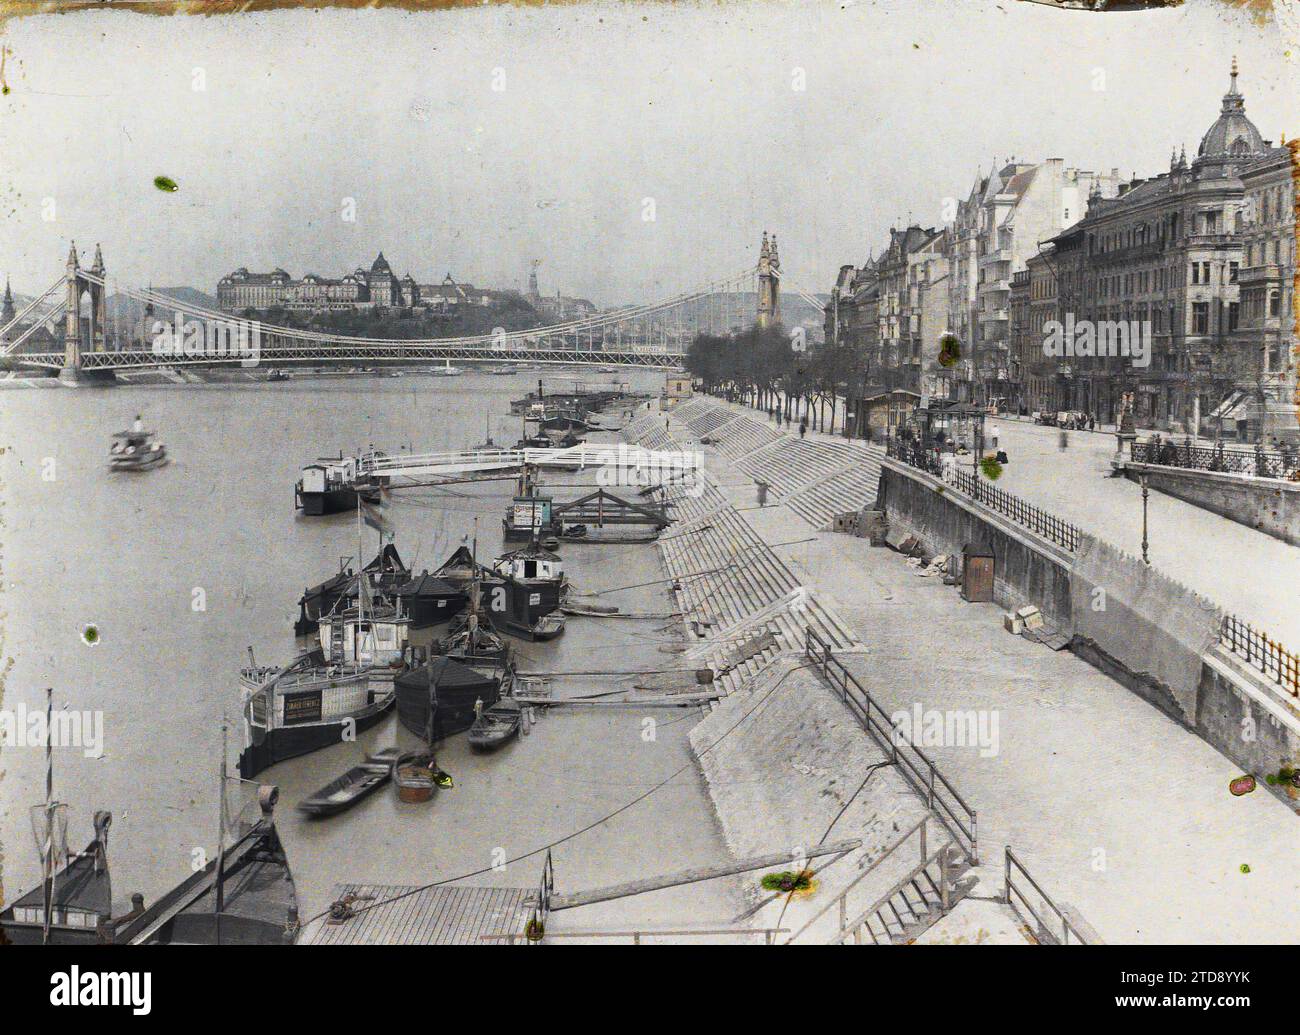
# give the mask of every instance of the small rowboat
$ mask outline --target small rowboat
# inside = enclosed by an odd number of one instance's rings
[[[400,801],[414,803],[428,802],[440,787],[452,787],[451,777],[437,767],[435,756],[426,749],[400,754],[392,764],[392,778]]]
[[[367,756],[365,762],[350,769],[345,773],[298,803],[297,808],[308,815],[321,817],[334,815],[349,808],[381,786],[391,778],[393,763],[397,756],[396,748],[390,748]]]
[[[476,750],[485,751],[496,749],[510,739],[518,734],[521,726],[522,712],[520,703],[512,698],[502,698],[481,713],[469,729],[468,738],[471,747]]]

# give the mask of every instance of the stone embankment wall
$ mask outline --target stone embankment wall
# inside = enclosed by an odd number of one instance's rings
[[[915,536],[933,552],[960,556],[962,546],[968,543],[986,543],[996,554],[994,596],[997,603],[1009,610],[1031,603],[1039,607],[1048,622],[1068,634],[1072,627],[1071,616],[1070,553],[1034,536],[1013,522],[977,504],[938,478],[914,469],[901,470],[896,461],[884,461],[877,506],[883,501],[893,539],[904,532]]]
[[[1047,622],[1069,637],[1069,649],[1193,731],[1248,772],[1261,776],[1300,764],[1300,704],[1218,645],[1221,613],[1215,605],[1133,557],[1084,533],[1075,552],[1067,551],[967,497],[933,476],[889,459],[883,467],[877,508],[885,511],[893,531],[914,534],[931,553],[959,554],[966,543],[986,543],[995,555],[995,600],[1007,610],[1030,602],[1041,609]],[[1290,798],[1295,788],[1271,787],[1277,796]]]
[[[1258,530],[1293,545],[1300,545],[1300,485],[1275,479],[1263,479],[1241,474],[1187,469],[1125,461],[1122,466],[1125,476],[1134,481],[1145,474],[1151,488]]]

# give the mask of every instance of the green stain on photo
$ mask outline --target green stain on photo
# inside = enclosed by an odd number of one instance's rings
[[[83,641],[87,644],[92,646],[98,643],[100,636],[99,631],[96,625],[90,624],[85,627],[82,632]]]
[[[155,187],[161,191],[170,192],[174,192],[178,191],[179,187],[175,181],[168,177],[159,175],[155,177],[153,182]]]

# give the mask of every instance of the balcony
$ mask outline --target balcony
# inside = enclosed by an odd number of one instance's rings
[[[1237,284],[1244,285],[1266,284],[1280,281],[1282,277],[1282,268],[1277,264],[1270,263],[1246,268],[1239,270]]]

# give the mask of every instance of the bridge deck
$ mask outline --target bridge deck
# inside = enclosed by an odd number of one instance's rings
[[[358,460],[356,466],[359,478],[382,477],[395,478],[510,470],[527,465],[573,469],[614,466],[638,470],[668,478],[698,466],[698,458],[692,453],[655,451],[619,443],[615,444],[585,444],[573,447],[454,451],[428,454],[366,455]]]

